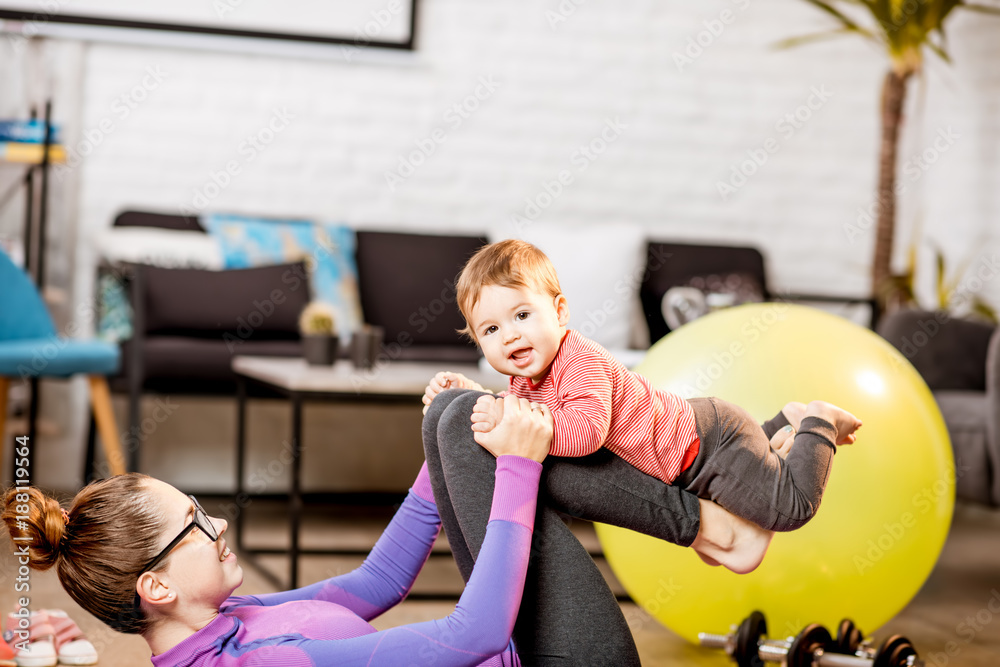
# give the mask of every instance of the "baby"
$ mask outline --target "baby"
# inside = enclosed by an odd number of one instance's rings
[[[508,240],[482,247],[467,263],[458,279],[458,304],[467,324],[463,332],[477,343],[493,369],[510,376],[509,393],[548,406],[554,424],[550,456],[585,457],[603,446],[640,470],[669,484],[678,485],[769,531],[792,531],[810,520],[818,508],[828,478],[836,445],[854,443],[861,422],[849,413],[826,402],[790,403],[774,418],[761,426],[742,408],[717,398],[685,398],[653,387],[647,379],[627,369],[601,346],[567,327],[571,313],[552,264],[539,249],[524,241]],[[485,445],[490,432],[502,418],[503,401],[488,393],[478,400],[471,418],[476,440]],[[484,389],[458,373],[439,372],[427,386],[423,401],[427,406],[439,392],[449,388]]]

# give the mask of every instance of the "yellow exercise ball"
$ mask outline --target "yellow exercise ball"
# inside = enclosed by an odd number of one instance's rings
[[[856,444],[838,447],[826,491],[816,516],[800,530],[776,534],[761,567],[746,576],[704,564],[694,551],[616,527],[598,525],[597,532],[611,568],[635,602],[676,633],[695,643],[699,632],[725,632],[757,608],[766,614],[770,638],[796,635],[807,623],[823,623],[835,634],[841,618],[851,618],[868,635],[899,612],[918,591],[933,568],[947,536],[954,504],[954,467],[949,435],[929,388],[908,361],[881,337],[844,319],[815,309],[782,303],[764,303],[719,310],[684,326],[654,345],[637,370],[657,387],[687,397],[715,396],[746,408],[760,423],[772,417],[789,401],[825,400],[849,410],[863,421]]]

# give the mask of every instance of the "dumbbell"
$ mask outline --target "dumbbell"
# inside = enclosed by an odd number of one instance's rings
[[[873,648],[870,639],[864,639],[863,634],[850,619],[843,619],[839,625],[837,636],[832,645],[825,649],[827,653],[837,653],[851,655],[861,658],[872,660],[873,667],[894,667],[895,665],[922,664],[911,642],[903,636],[893,635],[886,639],[878,649]]]
[[[860,629],[856,627],[853,621],[849,619],[843,619],[840,623],[838,627],[837,637],[834,641],[834,645],[828,649],[833,652],[850,655],[855,655],[860,650],[867,651],[869,648]]]
[[[762,667],[763,663],[758,654],[758,648],[767,632],[766,620],[762,612],[755,610],[737,626],[732,626],[732,632],[727,635],[721,635],[705,633],[699,633],[698,637],[700,645],[705,647],[722,649],[737,663],[738,667]]]
[[[727,635],[699,634],[699,641],[702,646],[723,649],[741,667],[762,667],[764,662],[780,662],[789,667],[923,667],[923,661],[918,659],[916,651],[906,638],[899,636],[889,637],[877,651],[872,652],[862,645],[861,635],[852,622],[845,619],[838,630],[838,640],[834,640],[826,628],[817,624],[808,625],[794,638],[787,640],[763,640],[766,630],[766,620],[761,612],[755,611],[742,622],[735,632]],[[837,653],[838,649],[849,650],[853,648],[858,654]]]

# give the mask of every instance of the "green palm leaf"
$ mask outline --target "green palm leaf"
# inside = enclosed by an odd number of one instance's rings
[[[830,31],[786,39],[777,46],[782,48],[820,41],[845,34],[856,34],[883,44],[891,63],[891,70],[886,76],[883,83],[881,116],[883,125],[879,156],[878,196],[895,197],[898,142],[908,82],[912,75],[922,70],[924,53],[931,51],[949,63],[945,23],[956,8],[1000,16],[1000,4],[981,4],[990,0],[969,3],[962,0],[804,0],[837,21],[838,27]],[[891,263],[895,221],[894,209],[890,208],[885,215],[880,214],[876,231],[876,245],[872,264],[873,290],[879,297],[880,307],[893,302],[896,296],[911,303],[915,300],[914,279],[915,269],[912,255],[910,265],[903,274],[892,274]],[[943,253],[937,249],[937,298],[941,307],[947,307],[958,284],[949,284],[945,277]],[[975,305],[976,313],[995,320],[997,315],[984,303]],[[848,14],[842,7],[852,9]],[[866,15],[870,20],[858,18]]]
[[[866,38],[875,39],[874,35],[868,31],[861,29],[846,28],[845,27],[832,30],[795,37],[782,40],[774,44],[772,48],[779,49],[785,49],[820,41],[824,41],[845,35],[860,34]]]
[[[804,0],[810,3],[839,20],[843,26],[849,30],[861,30],[860,26],[841,12],[830,3],[824,0]]]
[[[998,323],[998,317],[996,311],[990,306],[984,302],[978,297],[978,296],[973,299],[972,311],[988,321],[995,324]]]

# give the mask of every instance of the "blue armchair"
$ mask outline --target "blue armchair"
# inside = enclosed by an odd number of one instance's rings
[[[112,474],[125,473],[124,457],[113,414],[106,376],[117,372],[119,365],[119,350],[115,345],[97,341],[76,341],[59,336],[41,297],[29,277],[0,250],[0,455],[4,446],[3,439],[9,390],[12,380],[29,381],[44,378],[66,378],[79,374],[87,374],[94,418]]]

